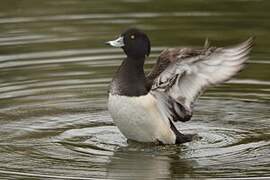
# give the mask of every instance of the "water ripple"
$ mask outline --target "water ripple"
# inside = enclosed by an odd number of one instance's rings
[[[0,18],[0,24],[15,23],[19,23],[47,21],[59,21],[74,20],[103,19],[111,19],[130,18],[149,18],[166,17],[170,17],[174,16],[177,17],[196,16],[200,17],[201,16],[216,16],[225,15],[224,13],[220,13],[200,12],[181,12],[161,13],[154,13],[148,12],[150,13],[129,13],[109,14],[82,14],[64,15],[48,16],[30,17],[26,17],[6,18]],[[228,15],[236,15],[232,13],[229,14],[228,12]]]

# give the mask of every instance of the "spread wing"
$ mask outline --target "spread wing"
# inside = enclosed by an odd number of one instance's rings
[[[150,73],[147,78],[148,83],[151,84],[151,92],[159,91],[164,95],[169,96],[171,107],[164,111],[169,111],[175,121],[179,120],[183,121],[188,120],[187,117],[191,118],[193,104],[202,92],[209,87],[218,84],[222,83],[238,73],[243,67],[249,56],[249,52],[250,52],[254,42],[254,38],[252,37],[244,42],[235,46],[223,48],[205,48],[200,50],[196,50],[188,48],[178,49],[169,49],[162,52],[154,68]]]

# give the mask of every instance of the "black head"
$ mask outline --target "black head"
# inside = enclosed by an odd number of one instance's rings
[[[145,56],[149,56],[151,48],[150,43],[150,41],[146,34],[141,31],[138,29],[134,28],[130,28],[122,33],[119,38],[113,41],[108,41],[107,44],[108,44],[115,47],[122,47],[124,51],[127,55],[129,57],[140,58],[144,58]]]

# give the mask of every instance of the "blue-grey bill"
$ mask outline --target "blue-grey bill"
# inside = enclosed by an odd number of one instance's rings
[[[120,36],[120,37],[115,40],[109,41],[105,43],[114,47],[123,47],[124,45],[123,37]]]

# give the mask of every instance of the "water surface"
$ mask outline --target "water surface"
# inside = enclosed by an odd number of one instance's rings
[[[56,179],[151,179],[157,178],[170,179],[185,178],[248,177],[270,177],[270,67],[269,2],[265,0],[250,0],[242,1],[222,0],[218,1],[210,0],[199,1],[191,0],[176,1],[126,0],[118,1],[108,0],[100,1],[68,0],[62,1],[20,0],[0,1],[0,164],[0,174],[1,178]],[[185,123],[177,123],[176,127],[184,133],[194,133],[198,137],[192,142],[181,145],[155,146],[147,144],[127,143],[112,121],[106,107],[108,84],[124,56],[121,50],[105,46],[104,42],[115,37],[124,29],[135,26],[144,29],[152,41],[152,53],[145,66],[148,72],[164,47],[187,46],[202,46],[207,36],[215,46],[228,45],[239,42],[252,35],[256,35],[256,45],[246,69],[233,79],[225,84],[210,89],[199,100],[196,105],[193,119]]]

